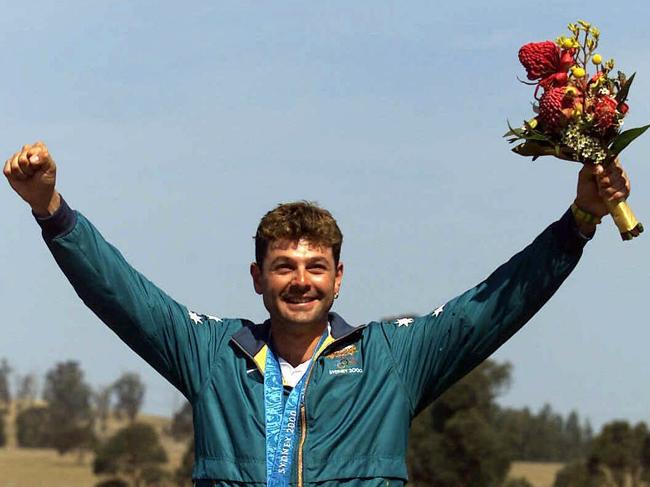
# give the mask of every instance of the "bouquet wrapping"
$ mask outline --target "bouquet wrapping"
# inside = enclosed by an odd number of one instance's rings
[[[568,25],[570,35],[558,37],[555,41],[532,42],[520,47],[518,58],[526,70],[528,81],[521,81],[535,87],[533,109],[536,116],[524,122],[520,128],[514,128],[508,123],[509,130],[505,135],[510,143],[518,143],[512,150],[519,155],[536,158],[548,155],[585,164],[612,164],[622,150],[647,130],[650,125],[622,131],[624,119],[629,110],[627,101],[634,74],[628,77],[621,71],[614,72],[614,59],[605,60],[597,51],[601,31],[583,20]],[[625,201],[615,204],[606,203],[624,241],[631,240],[644,230]]]

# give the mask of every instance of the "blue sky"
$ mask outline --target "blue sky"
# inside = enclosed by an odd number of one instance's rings
[[[563,35],[567,23],[583,17],[601,27],[601,53],[628,73],[638,72],[630,101],[629,128],[650,121],[650,41],[646,23],[650,7],[641,1],[619,5],[603,2],[451,2],[441,5],[430,2],[193,2],[190,7],[173,2],[3,2],[0,29],[5,69],[0,79],[2,112],[0,148],[7,158],[24,143],[45,139],[59,164],[59,188],[70,204],[89,217],[138,269],[180,301],[203,313],[264,319],[265,311],[249,280],[248,265],[253,255],[252,236],[260,216],[279,201],[314,199],[335,213],[345,235],[342,258],[346,265],[343,291],[335,309],[353,324],[402,313],[425,313],[484,278],[566,210],[574,196],[577,165],[546,158],[533,163],[512,153],[503,138],[507,118],[517,123],[530,116],[531,89],[516,80],[525,76],[515,54],[522,44]],[[514,383],[501,403],[538,409],[546,401],[563,413],[575,408],[597,425],[617,417],[650,421],[650,391],[646,386],[650,335],[643,305],[650,284],[649,235],[623,244],[610,221],[605,222],[576,270],[550,303],[494,357],[514,363]],[[19,373],[43,373],[58,360],[79,359],[92,385],[108,384],[124,371],[138,371],[149,386],[145,410],[167,414],[181,403],[177,393],[84,308],[51,259],[26,206],[6,186],[1,190],[0,307],[2,311],[0,349]],[[634,184],[630,205],[650,227],[650,136],[629,147],[623,159]]]

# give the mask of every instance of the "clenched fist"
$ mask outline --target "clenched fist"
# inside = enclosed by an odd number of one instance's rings
[[[44,143],[39,141],[31,145],[26,145],[6,161],[3,171],[11,186],[31,207],[37,216],[47,216],[53,214],[60,205],[60,198],[58,193],[55,189],[56,173],[56,165]]]

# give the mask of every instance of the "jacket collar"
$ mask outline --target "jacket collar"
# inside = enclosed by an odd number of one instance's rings
[[[246,353],[257,362],[264,358],[266,353],[266,347],[269,341],[270,329],[270,319],[261,324],[254,324],[249,322],[245,322],[242,328],[232,335],[231,340]],[[359,327],[355,327],[347,323],[342,317],[332,312],[328,314],[330,326],[330,336],[326,342],[327,346],[335,341],[363,328],[363,326]],[[264,357],[260,357],[263,353]]]

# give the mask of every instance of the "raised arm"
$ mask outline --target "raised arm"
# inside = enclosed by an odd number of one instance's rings
[[[528,246],[497,269],[481,283],[422,317],[402,319],[382,324],[387,343],[415,414],[490,355],[526,323],[551,297],[577,264],[585,244],[594,234],[597,221],[608,212],[603,200],[620,201],[629,195],[629,182],[619,163],[607,169],[596,166],[585,166],[579,174],[577,194],[573,208],[545,230]]]
[[[56,189],[56,166],[45,145],[39,142],[32,145],[26,145],[5,163],[4,173],[13,189],[30,205],[43,230],[43,237],[59,265],[77,293],[88,307],[134,350],[191,400],[207,379],[214,357],[224,341],[225,325],[221,320],[196,313],[178,303],[130,266],[118,250],[108,243],[84,216],[70,209]]]

